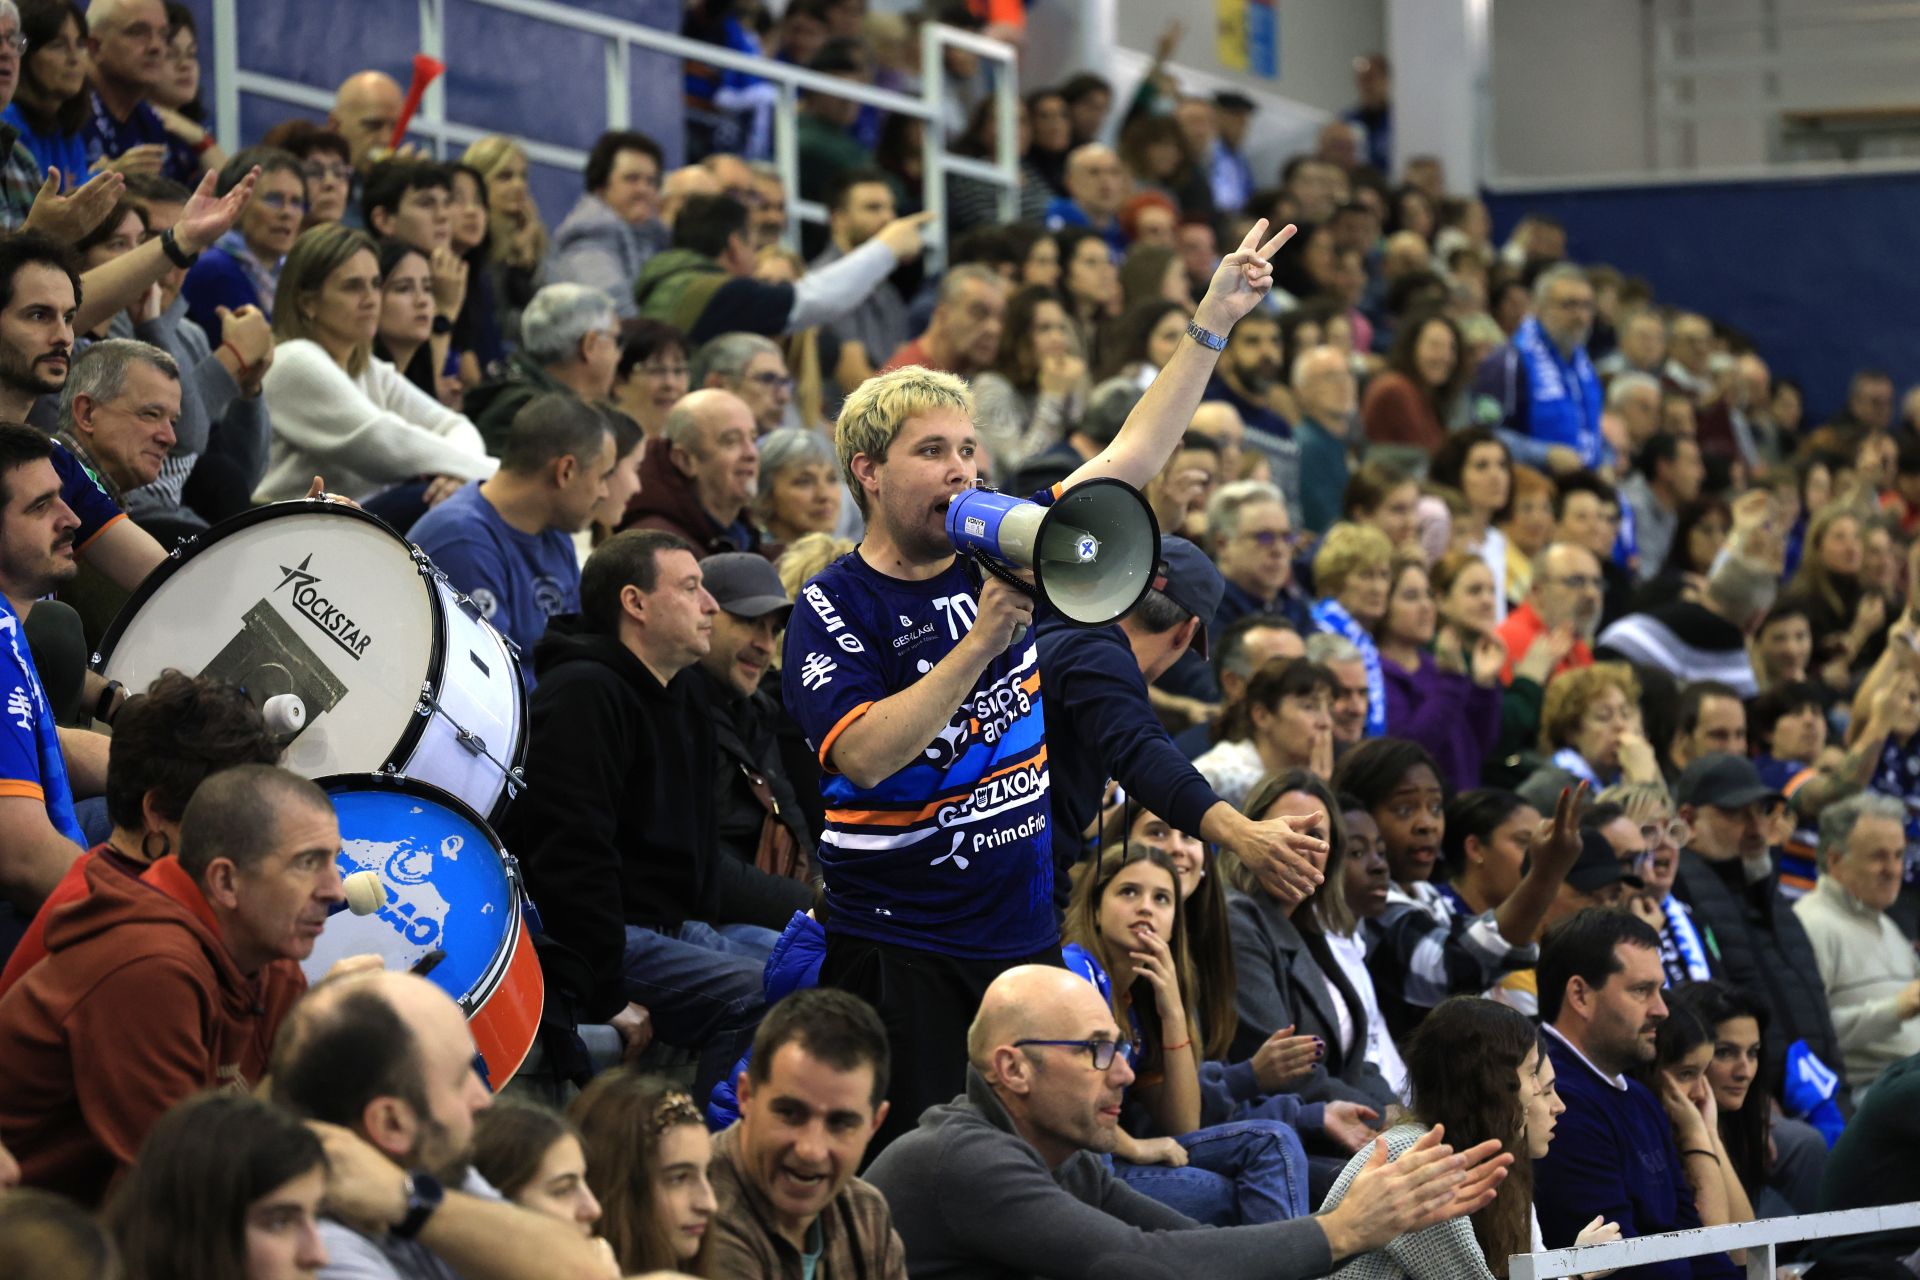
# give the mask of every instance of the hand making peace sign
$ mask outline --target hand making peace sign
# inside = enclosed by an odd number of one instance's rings
[[[1224,336],[1239,319],[1250,312],[1272,285],[1272,257],[1298,230],[1291,222],[1262,244],[1269,223],[1263,218],[1254,223],[1236,251],[1225,256],[1216,269],[1205,295],[1196,309],[1195,321],[1203,327]]]

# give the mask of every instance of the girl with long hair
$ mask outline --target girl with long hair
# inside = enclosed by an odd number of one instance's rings
[[[1369,1016],[1365,1000],[1327,946],[1326,934],[1351,932],[1355,924],[1345,892],[1346,843],[1333,792],[1313,773],[1293,768],[1270,777],[1250,796],[1244,811],[1257,820],[1303,816],[1312,822],[1311,832],[1329,843],[1321,883],[1311,894],[1273,889],[1229,852],[1220,854],[1222,873],[1229,883],[1228,914],[1233,934],[1240,1029],[1230,1055],[1235,1060],[1252,1059],[1258,1076],[1276,1041],[1299,1035],[1312,1036],[1318,1050],[1312,1073],[1296,1087],[1331,1104],[1327,1127],[1351,1151],[1371,1135],[1364,1126],[1398,1098],[1368,1054]],[[1333,1099],[1349,1104],[1334,1108]]]
[[[1863,560],[1862,524],[1858,509],[1836,501],[1817,510],[1808,525],[1801,562],[1786,591],[1805,602],[1815,650],[1814,666],[1826,676],[1829,665],[1838,668],[1843,659],[1847,670],[1856,670],[1879,655],[1886,618],[1885,599],[1862,588],[1860,576]]]
[[[1189,1012],[1194,985],[1177,870],[1169,855],[1148,845],[1110,848],[1098,861],[1078,868],[1063,928],[1063,962],[1101,991],[1123,1033],[1136,1079],[1124,1094],[1114,1150],[1116,1174],[1135,1189],[1210,1226],[1287,1220],[1307,1213],[1306,1157],[1292,1128],[1276,1119],[1249,1119],[1203,1127],[1203,1092],[1198,1064],[1199,1027]],[[1296,1042],[1285,1047],[1289,1063],[1311,1047]],[[1225,1114],[1232,1105],[1222,1096],[1213,1109]]]
[[[1479,785],[1482,761],[1492,755],[1500,733],[1501,689],[1499,681],[1507,651],[1493,631],[1494,579],[1482,560],[1464,552],[1450,551],[1429,571],[1423,556],[1397,556],[1390,570],[1388,606],[1375,631],[1386,690],[1386,732],[1425,745],[1457,790]],[[1434,601],[1444,580],[1449,618],[1443,625]]]
[[[1465,508],[1453,521],[1454,545],[1481,557],[1498,580],[1504,581],[1507,556],[1506,539],[1497,526],[1511,513],[1513,462],[1507,446],[1488,428],[1475,427],[1451,433],[1432,459],[1428,480],[1462,494]],[[1496,605],[1498,620],[1505,620],[1505,598],[1503,593]]]
[[[1108,341],[1103,344],[1105,361],[1097,373],[1096,382],[1111,377],[1124,377],[1143,387],[1148,386],[1176,349],[1192,313],[1192,308],[1165,298],[1155,297],[1131,305],[1111,325]]]
[[[1718,1115],[1717,1100],[1707,1074],[1716,1054],[1712,1029],[1703,1022],[1692,1002],[1682,997],[1683,987],[1667,992],[1668,1016],[1657,1029],[1654,1060],[1630,1074],[1659,1098],[1667,1112],[1703,1227],[1752,1220],[1754,1215],[1738,1169],[1728,1150]],[[1711,1163],[1698,1163],[1697,1156],[1711,1157]]]
[[[1408,319],[1397,333],[1384,371],[1369,384],[1360,411],[1366,439],[1377,444],[1406,445],[1431,454],[1445,442],[1454,411],[1471,368],[1466,362],[1459,328],[1444,313],[1430,313]]]
[[[1446,1142],[1461,1150],[1495,1140],[1513,1159],[1492,1203],[1466,1219],[1457,1218],[1398,1238],[1381,1251],[1356,1258],[1334,1273],[1335,1278],[1409,1278],[1413,1280],[1483,1280],[1507,1276],[1509,1257],[1541,1248],[1532,1209],[1533,1161],[1548,1153],[1557,1119],[1566,1109],[1554,1091],[1554,1069],[1534,1024],[1522,1014],[1477,996],[1456,996],[1438,1005],[1406,1045],[1412,1089],[1411,1115],[1384,1133],[1390,1161],[1406,1153],[1432,1126],[1443,1126]],[[1371,1158],[1371,1148],[1350,1160],[1322,1208],[1336,1206]],[[1596,1218],[1577,1236],[1577,1245],[1619,1239],[1619,1226]]]
[[[1167,854],[1174,864],[1184,909],[1188,947],[1195,987],[1192,1012],[1201,1033],[1201,1059],[1210,1061],[1226,1059],[1237,1029],[1236,988],[1232,941],[1228,923],[1224,880],[1217,861],[1204,842],[1186,834],[1158,815],[1143,808],[1122,803],[1122,813],[1131,808],[1132,820],[1124,824],[1127,844],[1150,846]]]
[[[665,1269],[706,1277],[707,1234],[716,1206],[708,1174],[712,1153],[711,1140],[698,1108],[679,1085],[622,1066],[597,1076],[568,1108],[567,1115],[583,1137],[588,1185],[603,1208],[602,1228],[624,1275]]]
[[[544,1105],[523,1099],[501,1098],[475,1116],[471,1164],[504,1198],[528,1209],[574,1224],[582,1235],[591,1238],[603,1211],[587,1180],[584,1145],[579,1130],[560,1113]],[[622,1273],[609,1244],[601,1238],[608,1275],[616,1278]]]
[[[1000,476],[1011,477],[1027,459],[1057,445],[1078,422],[1089,390],[1087,366],[1079,347],[1078,334],[1059,295],[1049,288],[1029,285],[1012,294],[993,367],[974,376],[975,424]]]
[[[288,1275],[313,1275],[330,1261],[318,1224],[329,1167],[318,1135],[291,1114],[247,1095],[222,1092],[199,1095],[171,1109],[151,1129],[136,1161],[117,1190],[106,1215],[133,1280],[277,1280]]]
[[[485,182],[492,253],[489,262],[504,340],[518,342],[520,315],[544,280],[549,237],[528,185],[529,161],[518,141],[504,135],[488,135],[476,142],[463,153],[462,162],[477,171]]]

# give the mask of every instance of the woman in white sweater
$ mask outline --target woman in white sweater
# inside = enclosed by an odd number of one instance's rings
[[[489,478],[498,467],[471,421],[418,390],[390,364],[370,356],[381,308],[378,261],[373,241],[364,232],[329,223],[302,232],[282,267],[274,304],[275,359],[262,384],[274,429],[267,471],[254,496],[260,502],[302,497],[315,474],[324,474],[331,490],[362,501],[396,484],[425,478],[428,505],[471,480]]]

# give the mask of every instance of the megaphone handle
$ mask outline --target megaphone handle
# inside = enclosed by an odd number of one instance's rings
[[[1012,572],[995,560],[976,549],[972,553],[973,557],[984,572],[1015,588],[1037,602],[1041,599],[1035,586]],[[1017,648],[1023,643],[1029,629],[1024,623],[1015,628],[1009,644],[1010,649]]]

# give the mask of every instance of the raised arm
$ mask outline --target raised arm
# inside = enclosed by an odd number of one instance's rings
[[[1067,477],[1063,489],[1096,477],[1110,477],[1142,489],[1159,472],[1173,452],[1199,404],[1220,354],[1186,335],[1128,417],[1117,437],[1103,451]],[[1263,218],[1255,223],[1237,250],[1223,259],[1195,313],[1194,324],[1224,339],[1238,320],[1252,310],[1272,286],[1271,258],[1297,231],[1291,223],[1262,244],[1268,223]]]
[[[73,324],[77,332],[89,331],[139,299],[150,286],[160,281],[174,266],[165,253],[159,236],[127,253],[82,275],[83,296]],[[207,172],[170,231],[180,251],[192,256],[208,248],[234,225],[249,199],[260,174],[257,167],[224,196],[214,195],[216,175]]]

